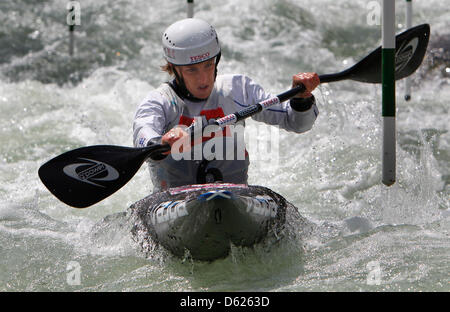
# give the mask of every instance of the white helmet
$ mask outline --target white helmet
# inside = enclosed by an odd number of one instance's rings
[[[167,61],[175,65],[186,65],[199,63],[215,57],[220,54],[221,51],[217,35],[215,29],[209,24],[202,20],[194,18],[187,18],[174,23],[167,28],[162,37],[162,42],[164,50],[164,55]]]

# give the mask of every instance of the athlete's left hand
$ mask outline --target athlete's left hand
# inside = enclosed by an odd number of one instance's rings
[[[170,130],[165,134],[163,136],[161,142],[163,144],[168,144],[172,147],[178,140],[182,140],[176,146],[177,150],[173,151],[179,153],[186,152],[186,150],[183,151],[183,147],[185,147],[185,149],[189,149],[189,145],[187,144],[182,144],[185,142],[189,139],[189,134],[185,131],[183,127],[179,126],[176,126]],[[171,154],[171,150],[162,154],[166,155]]]
[[[301,84],[302,84],[306,87],[306,91],[300,94],[298,94],[294,97],[307,98],[312,96],[312,91],[320,84],[320,80],[318,74],[316,73],[310,72],[306,72],[308,73],[300,73],[293,76],[292,87],[295,87]]]

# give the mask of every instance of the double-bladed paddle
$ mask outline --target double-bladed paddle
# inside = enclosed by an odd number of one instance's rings
[[[170,150],[169,145],[156,145],[140,148],[136,148],[106,145],[96,145],[75,149],[62,154],[48,161],[39,168],[39,177],[48,190],[60,200],[68,205],[78,208],[84,208],[92,205],[106,198],[124,186],[136,173],[148,157],[154,152],[164,152]],[[406,77],[415,72],[422,62],[428,44],[430,29],[428,24],[423,24],[407,30],[396,36],[396,49],[395,76],[396,80]],[[323,75],[319,76],[321,83],[349,80],[370,83],[381,83],[381,46],[352,67],[339,73]],[[215,124],[223,127],[249,117],[268,107],[287,100],[299,93],[305,92],[304,86],[300,85],[277,96],[248,107],[235,113],[216,120]]]

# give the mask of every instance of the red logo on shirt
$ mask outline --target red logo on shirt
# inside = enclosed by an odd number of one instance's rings
[[[221,107],[217,107],[219,108],[208,110],[202,110],[200,113],[201,116],[205,116],[206,120],[215,119],[220,118],[225,116],[223,111]],[[190,126],[194,120],[195,119],[187,116],[181,115],[179,122],[180,125]]]
[[[203,110],[200,112],[200,116],[205,116],[206,120],[208,121],[211,119],[216,119],[220,118],[225,117],[225,115],[221,107],[217,107],[219,108],[208,110]],[[179,121],[179,125],[184,125],[188,127],[194,122],[194,118],[189,117],[184,115],[181,115]],[[222,135],[223,137],[227,136],[231,136],[231,131],[228,125],[222,130]],[[216,133],[212,132],[210,136],[202,136],[202,142],[204,142],[210,139],[215,137]],[[248,157],[248,153],[246,149],[245,150],[245,157]],[[199,143],[200,142],[193,142],[190,144],[195,145]]]
[[[215,119],[220,118],[225,116],[222,107],[217,107],[219,108],[208,110],[203,110],[200,112],[200,116],[205,116],[206,120],[208,121],[211,119]],[[183,115],[180,116],[179,124],[182,125],[188,126],[188,127],[194,122],[194,118],[193,118]],[[216,134],[212,132],[210,136],[203,136],[202,142],[206,141],[212,138],[216,135]],[[226,127],[223,131],[223,136],[227,136],[230,133]],[[204,126],[206,125],[201,125]]]

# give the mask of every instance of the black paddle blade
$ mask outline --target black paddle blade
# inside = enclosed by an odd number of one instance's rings
[[[414,73],[421,64],[427,49],[430,33],[430,28],[429,24],[422,24],[409,29],[401,33],[396,36],[395,67],[395,79],[398,80],[406,77]],[[330,82],[348,79],[361,82],[372,83],[382,83],[382,71],[381,67],[382,61],[382,47],[380,47],[350,68],[337,74],[325,75],[321,76],[321,82]]]
[[[80,208],[84,208],[94,204],[111,195],[123,186],[134,176],[150,153],[154,151],[153,147],[136,148],[106,145],[97,145],[93,146],[84,147],[69,151],[52,159],[40,167],[38,173],[41,180],[51,193],[63,202],[73,207]]]

